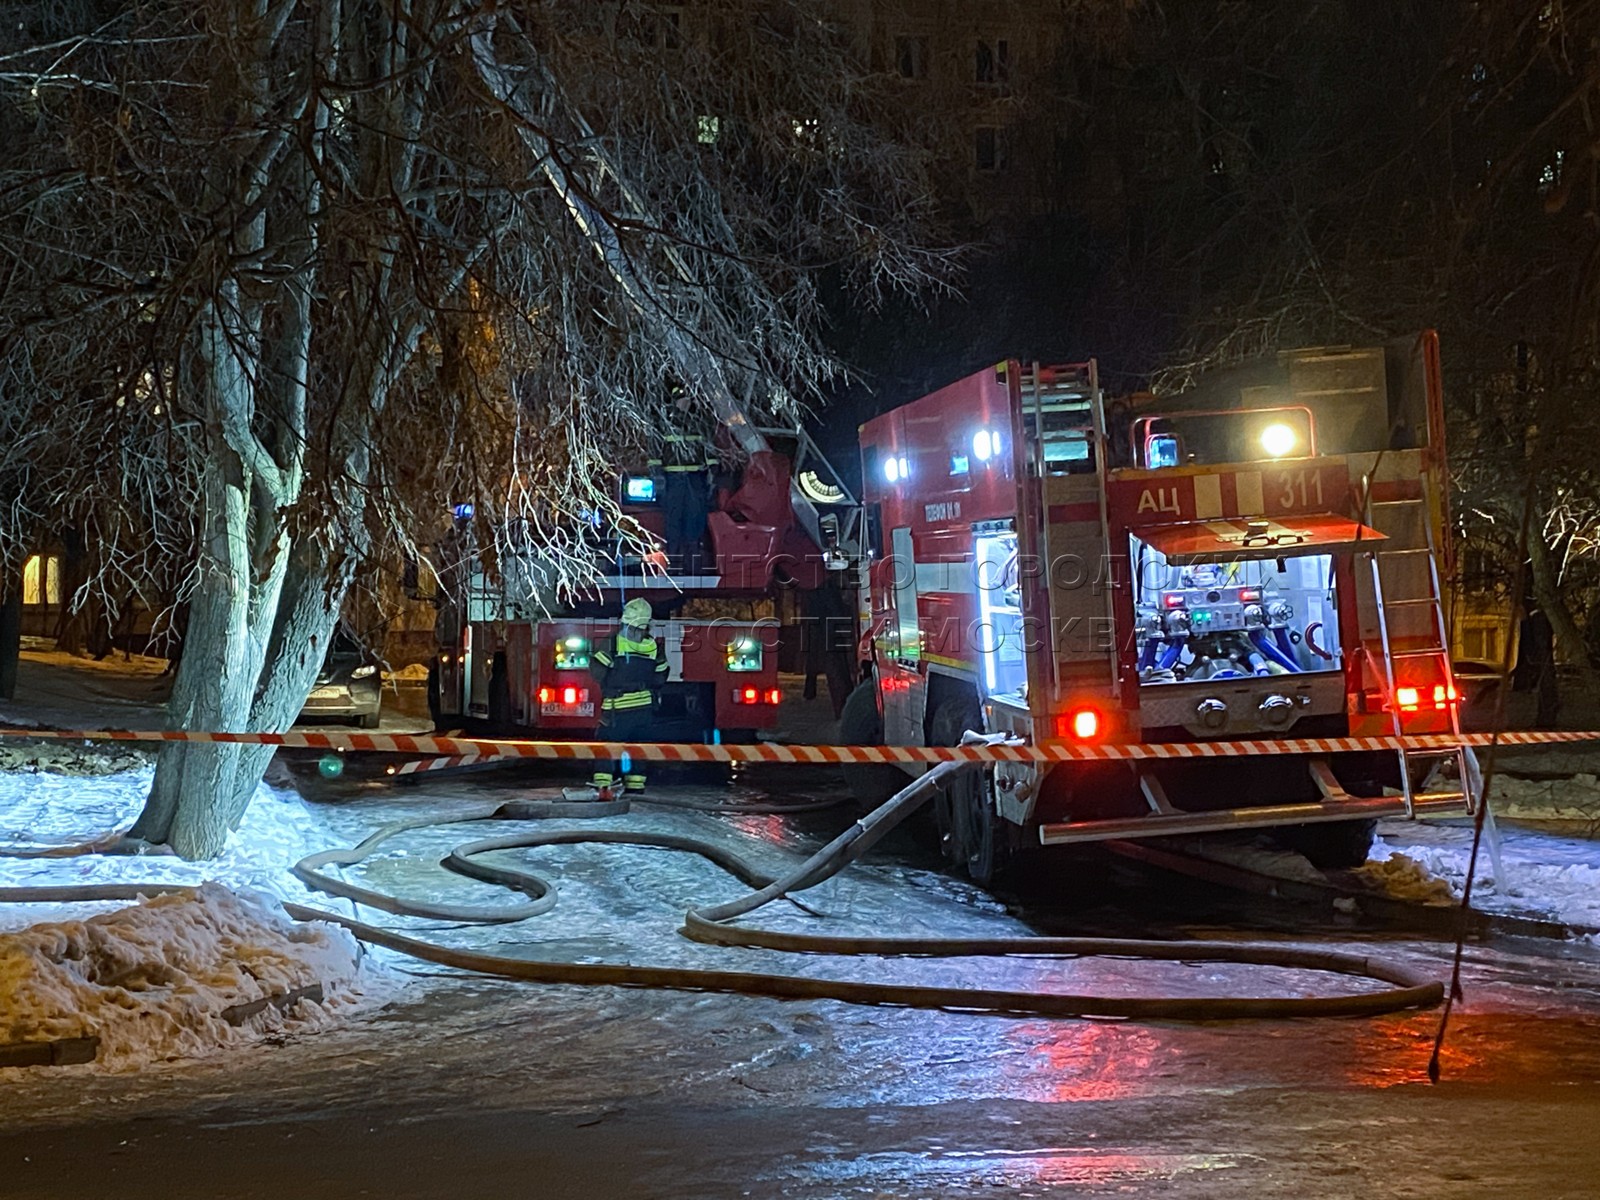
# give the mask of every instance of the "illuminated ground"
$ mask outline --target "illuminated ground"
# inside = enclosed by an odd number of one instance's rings
[[[535,987],[441,973],[395,961],[395,998],[362,1021],[223,1058],[166,1064],[128,1075],[65,1069],[10,1072],[0,1088],[0,1197],[481,1197],[607,1198],[1112,1196],[1579,1197],[1600,1191],[1600,948],[1590,943],[1504,939],[1467,948],[1465,1007],[1456,1011],[1439,1086],[1424,1077],[1437,1013],[1363,1020],[1191,1025],[1013,1019],[677,993]],[[1142,936],[1264,937],[1371,951],[1444,976],[1450,950],[1432,936],[1274,904],[1101,859],[1063,861],[1036,873],[1014,911],[939,873],[926,845],[902,835],[869,864],[819,892],[818,907],[842,929],[1037,930]],[[685,905],[739,890],[705,863],[638,849],[590,847],[536,850],[529,858],[562,888],[557,912],[521,926],[427,931],[442,941],[547,956],[684,962],[755,953],[691,947],[672,932]],[[395,792],[347,779],[316,785],[301,773],[311,801],[259,798],[256,855],[236,862],[239,881],[265,885],[276,862],[309,840],[347,840],[401,813],[446,812],[523,786],[487,775]],[[1057,966],[1029,962],[853,964],[860,975],[1203,992],[1260,987],[1243,969],[1177,965],[1154,972],[1121,961]],[[773,863],[811,847],[850,818],[837,810],[790,818],[641,813],[617,820],[745,840]],[[462,833],[423,833],[370,863],[363,878],[399,891],[492,900],[495,894],[436,871],[438,852]],[[838,786],[827,773],[670,781],[668,793],[684,798],[829,796]],[[116,775],[31,811],[110,815]],[[836,972],[841,964],[808,958],[793,969]],[[1581,859],[1583,843],[1567,837],[1561,853]]]

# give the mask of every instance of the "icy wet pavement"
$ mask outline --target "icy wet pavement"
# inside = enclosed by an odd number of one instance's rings
[[[1240,1195],[1593,1195],[1599,1152],[1575,1131],[1600,1127],[1600,954],[1589,946],[1505,940],[1468,948],[1465,1006],[1454,1019],[1440,1087],[1423,1082],[1435,1013],[1366,1020],[1187,1025],[1022,1019],[637,990],[534,987],[414,968],[400,997],[368,1021],[221,1062],[171,1064],[135,1077],[26,1074],[0,1092],[0,1195],[46,1196],[114,1189],[119,1196],[338,1194],[608,1196],[980,1196],[1061,1194]],[[687,903],[723,899],[743,889],[707,863],[667,851],[591,846],[504,853],[550,876],[562,892],[556,912],[521,926],[461,929],[411,921],[437,939],[539,955],[756,966],[766,954],[693,946],[672,932]],[[844,931],[1013,932],[1024,924],[977,890],[942,875],[908,837],[808,898]],[[1250,905],[1165,876],[1130,880],[1084,859],[1062,860],[1058,907],[1024,911],[1056,931],[1080,918],[1100,933],[1253,937]],[[386,820],[507,797],[522,785],[472,776],[461,782],[379,794],[342,781],[311,804],[266,808],[307,823],[301,841],[347,845]],[[716,817],[644,810],[607,824],[758,838],[750,856],[769,870],[819,843],[845,815]],[[413,892],[495,904],[504,894],[439,872],[434,863],[448,845],[516,827],[493,823],[412,834],[356,875]],[[873,976],[1049,982],[1064,969],[1029,961],[927,964],[787,958],[789,967]],[[1274,936],[1366,949],[1444,974],[1448,948],[1354,923],[1301,928],[1277,910]],[[1207,991],[1241,984],[1239,968],[1165,967],[1161,987]],[[1149,987],[1149,967],[1116,962],[1074,965],[1108,988]],[[729,789],[706,783],[671,785],[673,795],[726,799]],[[806,929],[816,918],[769,908],[761,923]],[[817,778],[797,788],[828,795],[832,782]],[[733,794],[759,798],[760,779]]]

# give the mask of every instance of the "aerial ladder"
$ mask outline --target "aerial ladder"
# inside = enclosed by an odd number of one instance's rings
[[[472,54],[480,75],[501,102],[520,118],[519,135],[582,232],[595,249],[627,303],[656,331],[681,377],[708,398],[716,416],[742,454],[749,456],[772,450],[769,434],[793,438],[797,448],[791,467],[790,500],[798,524],[815,545],[825,551],[834,546],[847,553],[859,545],[859,506],[804,427],[800,404],[776,379],[742,379],[747,391],[761,385],[770,397],[769,409],[778,418],[793,421],[793,428],[773,429],[754,420],[728,372],[728,356],[719,355],[682,316],[681,294],[694,280],[679,248],[663,233],[649,238],[649,247],[662,261],[657,267],[626,247],[618,227],[660,231],[661,223],[580,112],[560,99],[559,87],[539,63],[513,69],[494,56],[491,24],[472,38]],[[578,136],[570,145],[557,145],[545,132],[551,113],[539,111],[541,101],[547,110],[559,103]],[[839,511],[824,515],[801,482],[809,471]],[[605,213],[589,198],[598,195],[609,181],[617,212]],[[502,12],[495,20],[512,20]]]

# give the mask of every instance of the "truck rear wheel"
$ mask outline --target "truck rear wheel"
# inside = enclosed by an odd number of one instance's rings
[[[845,701],[839,719],[839,744],[854,746],[883,744],[882,718],[878,708],[875,681],[869,677],[855,687]],[[841,768],[848,788],[862,809],[875,809],[912,782],[906,773],[891,765],[842,764]]]

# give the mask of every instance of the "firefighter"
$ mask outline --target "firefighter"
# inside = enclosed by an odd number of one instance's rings
[[[709,509],[709,488],[706,440],[698,434],[677,432],[666,435],[664,472],[665,482],[663,502],[666,545],[668,560],[686,575],[698,574]]]
[[[648,631],[653,612],[648,601],[638,597],[627,602],[622,611],[622,626],[614,636],[597,645],[591,655],[591,672],[599,685],[602,698],[601,738],[608,741],[635,742],[648,740],[655,696],[667,680],[668,665],[661,647]],[[624,759],[596,770],[591,784],[604,796],[609,795],[619,783],[627,793],[640,793],[645,787],[644,765]]]

